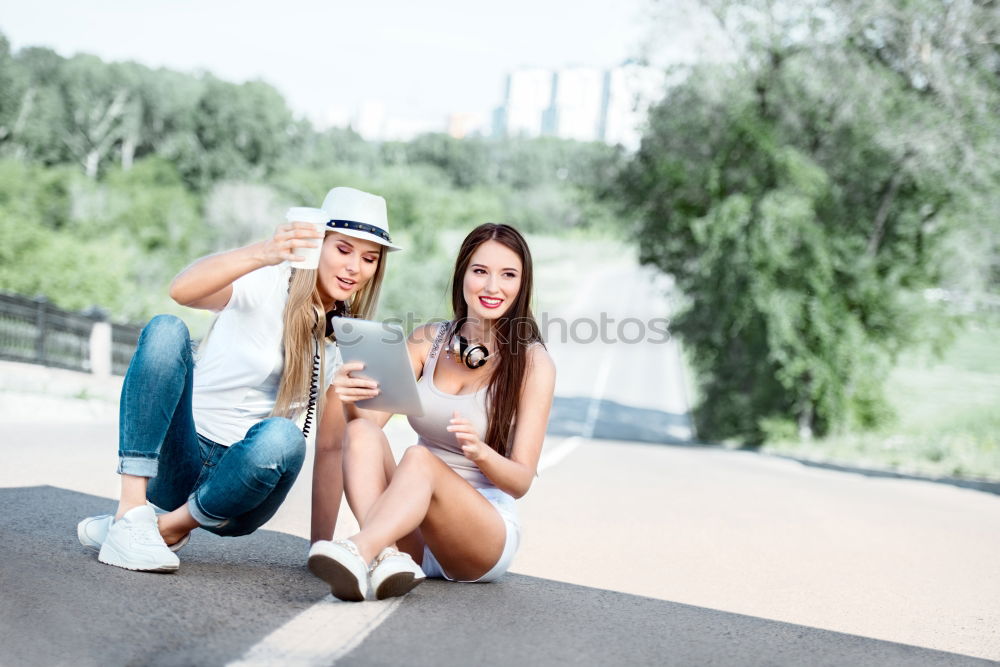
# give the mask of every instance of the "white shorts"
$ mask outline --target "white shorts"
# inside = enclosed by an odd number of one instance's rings
[[[477,579],[468,581],[463,581],[460,583],[487,583],[499,579],[509,568],[518,549],[520,540],[520,525],[514,498],[508,494],[496,488],[482,488],[477,490],[496,508],[504,522],[506,530],[506,537],[503,550],[498,560],[489,571]],[[428,578],[441,578],[451,581],[457,581],[445,573],[429,548],[425,545],[421,567]]]

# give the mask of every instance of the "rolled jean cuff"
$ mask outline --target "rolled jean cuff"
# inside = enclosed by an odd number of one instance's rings
[[[203,527],[212,528],[218,528],[224,526],[229,522],[229,518],[217,518],[206,513],[197,500],[197,492],[190,494],[188,501],[188,509],[193,518]]]
[[[158,472],[158,460],[154,458],[130,456],[119,456],[118,474],[126,474],[140,477],[155,478]]]

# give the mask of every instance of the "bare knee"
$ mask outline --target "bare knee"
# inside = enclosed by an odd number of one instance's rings
[[[361,418],[356,418],[348,422],[346,427],[345,432],[349,437],[370,437],[382,433],[382,429],[378,427],[375,423],[367,419]]]
[[[400,467],[415,468],[423,470],[432,470],[437,466],[443,465],[439,458],[424,446],[416,445],[410,447],[405,450],[399,464]]]
[[[359,418],[351,421],[346,425],[342,446],[345,454],[356,456],[368,453],[381,455],[382,448],[375,443],[387,443],[384,433],[376,424],[368,420]]]

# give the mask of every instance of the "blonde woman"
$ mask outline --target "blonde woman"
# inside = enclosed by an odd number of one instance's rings
[[[305,410],[321,424],[317,439],[317,473],[340,468],[340,460],[320,461],[321,453],[337,452],[343,419],[339,405],[323,416],[324,400],[339,358],[328,328],[329,318],[338,313],[367,318],[373,315],[385,267],[385,252],[400,249],[391,243],[383,198],[342,186],[330,191],[322,207],[330,219],[324,232],[311,224],[295,222],[279,226],[271,239],[200,259],[177,275],[170,288],[171,298],[183,305],[220,313],[194,361],[188,329],[178,317],[158,315],[144,328],[124,381],[121,397],[118,472],[121,476],[121,495],[116,514],[85,518],[77,527],[81,544],[97,551],[100,562],[132,570],[168,572],[180,567],[176,551],[186,543],[192,530],[199,527],[224,536],[248,535],[272,517],[294,483],[304,460],[306,438],[294,421]],[[341,492],[327,484],[314,489],[314,540],[331,532]],[[322,246],[317,270],[290,269],[297,248]]]

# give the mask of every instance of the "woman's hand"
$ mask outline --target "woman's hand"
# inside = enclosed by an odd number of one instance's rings
[[[454,433],[458,442],[461,446],[463,455],[470,460],[477,463],[486,458],[490,450],[489,446],[479,438],[474,427],[469,420],[464,418],[456,411],[449,423],[447,430]]]
[[[287,260],[295,261],[301,258],[293,252],[295,248],[316,248],[326,234],[314,224],[302,222],[292,222],[278,226],[272,238],[265,241],[261,244],[259,254],[260,261],[265,265],[275,265]]]
[[[341,365],[336,372],[332,381],[332,385],[337,395],[343,403],[347,404],[375,397],[380,393],[377,382],[368,378],[351,376],[351,373],[362,371],[365,365],[361,362],[349,362]]]

